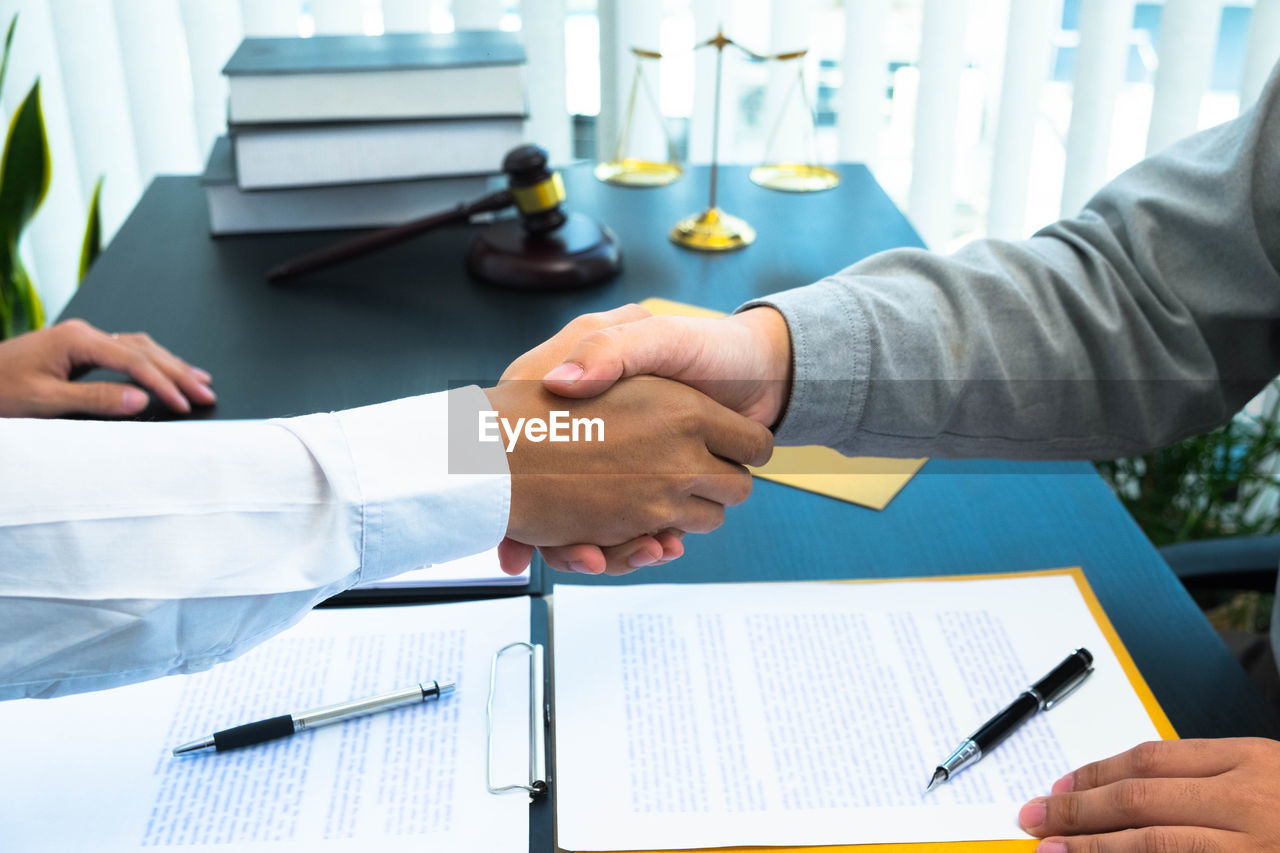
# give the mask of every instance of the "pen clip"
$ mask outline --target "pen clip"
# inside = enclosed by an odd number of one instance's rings
[[[1093,672],[1095,667],[1089,666],[1063,684],[1061,688],[1052,695],[1045,698],[1042,710],[1047,711],[1054,707],[1078,689]]]
[[[544,699],[543,650],[542,645],[523,642],[515,642],[501,648],[493,655],[486,711],[486,784],[489,792],[494,794],[523,790],[534,796],[540,796],[548,792],[545,769],[546,743],[545,720],[543,712]],[[494,785],[493,772],[494,706],[499,659],[504,653],[517,648],[527,649],[529,659],[529,771],[527,784]]]

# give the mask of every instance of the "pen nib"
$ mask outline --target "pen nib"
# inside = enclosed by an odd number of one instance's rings
[[[927,794],[940,784],[947,781],[949,773],[942,768],[937,768],[930,781],[924,793]]]

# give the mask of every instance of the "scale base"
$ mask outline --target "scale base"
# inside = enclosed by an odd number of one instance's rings
[[[586,287],[602,283],[617,275],[621,267],[621,254],[617,237],[606,227],[580,214],[569,214],[564,224],[548,235],[529,236],[519,219],[503,220],[487,227],[476,236],[469,249],[466,260],[468,271],[479,280],[499,286],[528,290],[554,290]]]
[[[745,248],[755,240],[756,232],[747,222],[713,207],[701,213],[683,219],[672,228],[669,235],[673,242],[683,247],[699,251],[714,252],[730,251]]]
[[[595,177],[602,182],[618,186],[637,188],[648,188],[666,186],[679,179],[684,171],[678,163],[650,161],[633,158],[624,159],[598,163],[594,171]]]
[[[839,173],[821,165],[787,162],[761,165],[753,168],[749,174],[750,180],[763,187],[776,191],[798,193],[818,192],[833,188],[840,183]]]

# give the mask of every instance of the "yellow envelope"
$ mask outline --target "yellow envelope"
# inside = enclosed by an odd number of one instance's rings
[[[875,509],[882,510],[923,466],[928,459],[893,459],[866,457],[848,457],[828,448],[811,445],[807,447],[778,447],[768,465],[752,470],[757,477]],[[714,318],[725,316],[720,312],[665,299],[649,298],[640,304],[654,314]]]

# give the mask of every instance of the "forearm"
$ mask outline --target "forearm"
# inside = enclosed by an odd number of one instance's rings
[[[1206,132],[1131,170],[1103,190],[1077,219],[1061,222],[1022,242],[978,241],[951,257],[904,249],[878,255],[816,284],[764,299],[784,313],[793,339],[794,383],[788,413],[776,432],[779,443],[822,443],[856,454],[1096,458],[1141,452],[1222,423],[1280,370],[1280,357],[1272,343],[1280,310],[1280,278],[1276,272],[1279,162],[1271,142],[1280,133],[1274,80],[1257,111],[1228,125]]]
[[[233,655],[290,624],[317,601],[348,586],[482,550],[498,542],[506,527],[509,490],[505,474],[452,476],[448,473],[446,396],[431,395],[356,410],[269,422],[154,424],[0,420],[0,633],[0,683],[33,694],[74,690],[73,683],[125,683],[130,672],[160,674],[198,668]],[[476,389],[463,389],[449,396],[477,410],[485,397]]]
[[[186,599],[114,599],[85,601],[68,598],[0,597],[0,699],[45,698],[108,688],[170,675],[197,672],[236,657],[297,622],[316,604],[348,587],[345,579],[319,588],[271,595],[233,596]]]

